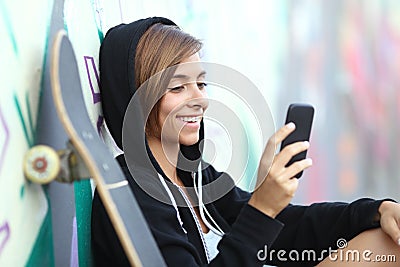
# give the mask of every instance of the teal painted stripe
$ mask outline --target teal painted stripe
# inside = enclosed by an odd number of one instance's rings
[[[93,264],[91,250],[91,218],[92,196],[92,192],[90,180],[83,180],[74,183],[75,204],[76,210],[77,231],[78,237],[78,249],[79,267],[91,267]]]
[[[31,138],[33,143],[36,139],[36,131],[34,127],[33,120],[32,112],[30,103],[29,98],[29,91],[27,91],[25,97],[25,101],[27,109],[28,115],[29,129],[31,133],[32,138]]]
[[[67,17],[65,13],[66,8],[65,7],[65,6],[67,2],[68,1],[65,1],[64,5],[63,22],[64,29],[66,32],[68,36],[68,28],[67,21]]]
[[[97,29],[97,33],[99,38],[100,43],[102,43],[104,36],[102,29],[102,22],[100,14],[101,8],[98,4],[99,1],[94,0],[90,0],[91,4],[93,13],[93,15]]]
[[[101,44],[104,38],[104,35],[102,30],[98,28],[98,34],[100,42]]]
[[[21,107],[17,96],[14,91],[14,103],[17,109],[20,121],[24,132],[25,138],[30,148],[31,147],[33,146],[33,141],[30,137],[28,131],[25,121],[24,117],[23,116]]]
[[[25,191],[25,184],[21,186],[20,191],[20,198],[22,199],[24,197]]]
[[[64,18],[64,29],[66,32],[68,36],[68,26]]]
[[[31,252],[31,254],[26,264],[26,267],[31,267],[44,266],[49,267],[54,266],[53,238],[52,232],[51,211],[50,206],[43,222],[35,243]]]
[[[13,48],[15,55],[18,55],[18,47],[14,33],[13,29],[12,28],[11,20],[9,16],[9,12],[8,12],[4,2],[3,0],[0,0],[0,13],[2,18],[3,18],[5,25],[6,26],[8,35],[12,43]]]

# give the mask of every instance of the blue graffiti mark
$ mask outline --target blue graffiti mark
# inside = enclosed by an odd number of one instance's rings
[[[27,109],[28,115],[29,129],[32,135],[32,142],[33,140],[33,143],[36,138],[36,131],[34,127],[33,120],[32,111],[29,99],[29,91],[27,91],[25,97],[25,102]]]
[[[16,107],[19,117],[22,127],[24,132],[25,138],[30,148],[31,147],[33,146],[33,141],[29,134],[28,130],[24,117],[22,113],[21,105],[20,104],[17,96],[15,92],[14,93],[14,103]]]
[[[68,22],[67,24],[68,11],[69,9],[67,5],[70,4],[70,1],[66,0],[68,1],[64,1],[63,14],[63,23],[64,29],[67,33],[68,35]]]
[[[20,198],[22,199],[24,197],[25,189],[25,185],[22,185],[20,189]]]
[[[99,0],[92,0],[91,2],[94,15],[97,29],[97,31],[100,43],[103,41],[104,37],[104,35],[102,29],[102,19],[103,9],[101,5]]]
[[[27,123],[22,113],[21,105],[20,104],[17,96],[15,92],[14,93],[14,101],[19,117],[22,127],[24,132],[25,138],[30,148],[31,147],[35,144],[34,143],[36,132],[33,126],[32,115],[31,106],[29,100],[29,94],[28,92],[26,93],[25,102],[28,114],[28,117],[29,131],[28,130]],[[25,184],[21,186],[20,193],[20,198],[24,197],[25,188]],[[29,132],[30,131],[31,135],[30,137]]]
[[[1,19],[2,17],[5,24],[7,32],[12,44],[15,55],[19,56],[18,55],[18,47],[16,39],[12,26],[11,20],[9,16],[9,12],[8,12],[6,7],[4,1],[0,1],[0,9]]]

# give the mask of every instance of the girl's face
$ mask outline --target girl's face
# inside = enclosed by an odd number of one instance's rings
[[[163,142],[168,142],[179,143],[185,145],[191,145],[196,143],[199,139],[199,134],[200,124],[204,113],[208,106],[208,102],[205,87],[205,72],[201,65],[198,53],[194,53],[191,57],[185,58],[177,68],[168,86],[167,92],[161,99],[159,110],[159,124],[161,131],[161,137]]]

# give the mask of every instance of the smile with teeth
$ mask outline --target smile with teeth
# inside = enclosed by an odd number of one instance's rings
[[[193,123],[197,122],[201,120],[202,116],[190,117],[182,116],[184,117],[176,117],[180,120],[184,122]]]

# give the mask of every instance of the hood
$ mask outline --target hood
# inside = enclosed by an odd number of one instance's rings
[[[129,148],[135,148],[128,151],[124,151],[125,161],[128,165],[136,165],[135,169],[146,169],[153,167],[166,178],[162,171],[155,160],[147,144],[143,128],[144,120],[140,108],[135,107],[128,113],[135,113],[129,119],[129,126],[128,135],[123,126],[129,104],[132,98],[135,94],[138,88],[135,87],[135,61],[136,49],[140,38],[152,25],[159,23],[170,25],[177,25],[169,19],[158,17],[152,17],[143,19],[127,24],[121,24],[110,29],[107,33],[101,45],[99,63],[100,61],[100,87],[102,108],[105,121],[115,142],[121,150],[126,149],[126,140],[129,140]],[[201,153],[200,144],[204,137],[204,129],[203,122],[201,122],[200,134],[200,138],[199,142],[191,146],[180,146],[181,152],[178,158],[178,167],[181,161],[185,163],[184,171],[177,167],[178,174],[185,184],[189,186],[193,184],[190,173],[196,171],[201,157]],[[125,136],[124,143],[123,148],[123,136]],[[189,161],[191,166],[187,166]]]
[[[148,28],[157,23],[162,23],[168,25],[176,25],[173,21],[160,17],[153,17],[151,18],[143,19],[127,24],[120,24],[110,29],[107,33],[100,47],[100,88],[103,114],[111,134],[118,147],[122,150],[122,129],[124,116],[130,100],[136,91],[134,74],[135,70],[135,61],[136,49],[141,36],[145,33]]]

